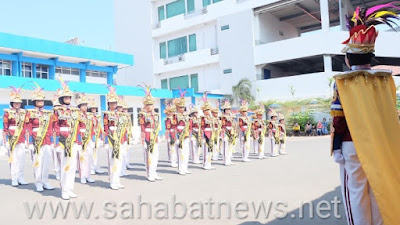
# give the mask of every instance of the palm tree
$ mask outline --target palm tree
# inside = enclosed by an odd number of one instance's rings
[[[289,88],[289,92],[291,93],[292,97],[293,98],[294,98],[296,90],[294,86],[292,85],[290,85]]]
[[[251,92],[252,88],[252,82],[247,78],[243,78],[237,83],[239,84],[235,85],[232,87],[233,99],[235,103],[239,103],[241,99],[248,101],[250,103],[252,103],[255,99]]]

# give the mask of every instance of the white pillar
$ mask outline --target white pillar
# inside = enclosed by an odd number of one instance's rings
[[[332,72],[333,68],[332,70],[332,59],[330,55],[323,55],[324,67],[324,71],[327,72]]]
[[[321,23],[322,31],[324,32],[328,32],[329,30],[330,25],[329,16],[329,5],[328,0],[320,0],[320,5]]]
[[[261,42],[260,28],[259,15],[261,15],[257,13],[254,17],[253,28],[254,41],[254,45],[256,45],[261,44],[257,42]]]

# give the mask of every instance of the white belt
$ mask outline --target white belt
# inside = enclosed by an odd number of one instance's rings
[[[212,131],[212,129],[210,128],[205,128],[204,131]]]
[[[197,132],[198,130],[198,128],[193,128],[193,130]]]
[[[176,130],[174,129],[170,129],[170,132],[174,132]]]
[[[68,127],[60,127],[60,131],[65,132],[69,132],[70,130],[70,128]]]
[[[186,127],[184,126],[177,126],[177,129],[182,130]]]
[[[109,130],[113,131],[117,129],[116,128],[115,126],[111,126],[110,128],[109,126]]]
[[[231,127],[226,127],[227,130],[231,130],[233,128]]]
[[[152,132],[154,130],[151,128],[145,128],[145,132]]]
[[[247,126],[243,126],[244,129],[247,129]]]
[[[36,132],[40,129],[38,128],[33,128],[32,131],[34,132]]]
[[[85,133],[86,131],[86,129],[80,129],[81,134],[82,133]]]
[[[259,127],[258,131],[262,131],[261,127],[260,129]]]
[[[9,130],[15,130],[16,128],[16,126],[9,126]]]

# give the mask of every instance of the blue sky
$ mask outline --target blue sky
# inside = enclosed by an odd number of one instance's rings
[[[16,34],[50,40],[63,42],[71,38],[79,37],[83,46],[93,47],[110,50],[114,48],[114,5],[113,0],[3,0],[0,4],[1,11],[0,16],[0,32]]]

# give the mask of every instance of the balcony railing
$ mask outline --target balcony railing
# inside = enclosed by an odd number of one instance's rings
[[[182,55],[178,55],[178,56],[166,59],[164,59],[164,65],[172,64],[174,63],[181,62],[185,61],[185,56],[183,53]]]

